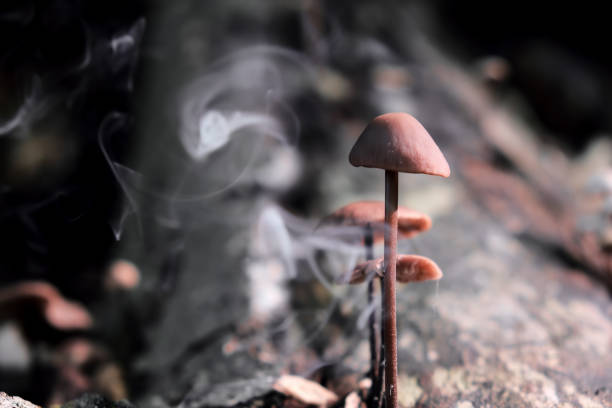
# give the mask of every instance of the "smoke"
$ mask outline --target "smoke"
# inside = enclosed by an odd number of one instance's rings
[[[253,113],[233,112],[227,115],[222,112],[214,110],[208,110],[199,120],[197,133],[192,129],[186,129],[182,134],[182,141],[187,152],[196,160],[204,160],[212,153],[223,147],[229,142],[231,137],[240,129],[248,127],[261,127],[268,130],[270,134],[277,136],[283,142],[282,133],[277,129],[278,124],[271,118],[263,114]]]
[[[273,258],[277,259],[283,266],[289,279],[297,277],[294,252],[292,245],[292,240],[280,210],[277,206],[267,206],[261,212],[259,219],[256,224],[255,233],[254,249],[255,253],[262,257]]]
[[[181,96],[181,140],[187,153],[195,160],[205,160],[210,154],[224,146],[240,131],[246,128],[250,129],[252,134],[264,133],[282,143],[295,144],[299,133],[299,123],[293,112],[284,101],[300,90],[306,81],[312,80],[312,73],[306,60],[299,54],[283,48],[270,46],[259,46],[239,51],[226,57],[211,65],[209,72],[189,85]]]
[[[83,102],[91,92],[109,84],[123,93],[133,92],[133,80],[146,23],[145,18],[140,18],[125,30],[117,32],[109,38],[94,34],[93,29],[80,19],[75,18],[63,23],[57,23],[59,27],[44,27],[43,32],[49,29],[51,38],[41,38],[35,54],[48,65],[48,72],[37,73],[38,66],[32,67],[33,73],[30,78],[26,79],[25,96],[14,113],[7,118],[0,118],[0,136],[10,135],[22,138],[37,121],[47,118],[54,108],[78,109],[75,102]],[[0,20],[20,27],[24,30],[31,24],[35,13],[34,7],[30,4],[23,9],[0,14]],[[70,41],[70,50],[59,52],[53,42],[54,36]],[[10,66],[10,52],[3,57],[8,60],[6,65]],[[14,87],[22,81],[17,80],[7,86]],[[70,84],[69,89],[65,89],[65,84]],[[75,44],[80,44],[74,50]]]
[[[187,86],[181,96],[180,127],[180,138],[183,148],[194,162],[194,167],[210,175],[227,176],[217,180],[207,177],[207,192],[198,195],[193,199],[205,199],[221,193],[241,182],[262,184],[258,174],[265,173],[269,163],[283,154],[292,158],[291,162],[284,160],[282,164],[289,180],[280,179],[265,186],[273,189],[290,186],[299,173],[299,156],[292,153],[300,131],[299,122],[286,101],[311,77],[307,62],[298,54],[280,47],[260,46],[238,51],[211,65],[209,72]],[[231,166],[232,163],[241,163],[241,167]]]
[[[125,201],[121,206],[121,208],[112,220],[110,220],[110,225],[116,240],[120,240],[126,219],[130,215],[138,212],[139,206],[135,192],[142,184],[142,175],[114,160],[107,146],[110,145],[110,139],[114,137],[126,128],[128,119],[125,115],[117,112],[113,112],[106,117],[100,126],[98,133],[98,142],[100,149],[110,168],[123,194]]]
[[[125,89],[129,92],[133,92],[133,85],[134,71],[136,67],[136,63],[138,59],[140,46],[146,27],[146,19],[140,18],[127,30],[117,34],[110,40],[110,47],[112,51],[111,61],[114,74],[124,78]],[[89,59],[87,56],[83,63],[86,64]]]
[[[299,123],[287,100],[311,80],[312,73],[306,61],[299,54],[279,47],[259,46],[238,51],[211,64],[207,72],[186,85],[178,95],[178,137],[165,146],[159,145],[160,135],[148,135],[153,165],[145,163],[139,169],[120,161],[112,146],[119,145],[129,123],[124,115],[117,113],[109,114],[101,125],[98,136],[101,149],[125,197],[125,204],[111,223],[116,238],[120,239],[126,221],[132,214],[154,218],[158,223],[179,228],[202,221],[202,209],[212,200],[222,199],[224,194],[256,187],[266,194],[280,194],[294,184],[301,172],[301,159],[295,148],[300,130]],[[127,33],[114,37],[110,47],[119,54],[131,48],[144,29],[144,21],[136,23]],[[173,169],[169,175],[165,168]]]
[[[343,361],[363,339],[362,333],[366,328],[369,316],[377,310],[378,297],[369,305],[365,293],[366,285],[350,285],[343,283],[339,277],[348,275],[358,260],[364,256],[364,249],[361,243],[362,229],[344,226],[317,228],[318,222],[296,216],[267,200],[261,206],[251,232],[249,254],[244,265],[249,284],[249,322],[259,328],[257,336],[243,340],[243,349],[272,342],[282,334],[286,342],[275,352],[288,364],[299,358],[302,349],[318,343],[332,341],[328,334],[339,322],[348,341],[339,346],[331,346],[331,350],[316,358],[311,357],[305,366],[294,368],[299,374],[307,375],[326,366],[334,365]],[[314,299],[302,307],[294,305],[295,286],[311,288],[313,294],[319,293],[318,301]],[[317,287],[321,288],[326,294],[323,301]],[[343,315],[343,320],[338,322],[338,314]]]
[[[0,136],[6,135],[10,134],[19,128],[26,128],[36,120],[44,116],[47,110],[48,104],[45,100],[42,99],[42,84],[40,78],[35,75],[32,79],[30,87],[25,97],[23,102],[14,115],[10,118],[0,123]]]
[[[265,203],[255,222],[251,238],[250,256],[246,264],[246,271],[250,284],[251,314],[258,320],[270,320],[274,314],[287,309],[289,300],[287,286],[291,280],[315,280],[335,299],[343,298],[346,294],[346,285],[337,285],[332,282],[340,281],[337,276],[330,275],[330,271],[341,271],[341,275],[348,275],[365,250],[353,234],[361,235],[363,231],[350,227],[329,227],[325,229],[315,229],[316,223],[292,215],[275,204]],[[319,260],[321,254],[325,257],[327,267],[321,267]],[[339,236],[350,237],[349,243],[338,238]],[[273,296],[259,296],[262,292]]]

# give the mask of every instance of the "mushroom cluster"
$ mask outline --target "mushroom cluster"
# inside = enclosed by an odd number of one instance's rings
[[[361,228],[363,232],[363,241],[366,251],[366,261],[356,265],[350,274],[339,279],[339,283],[359,284],[368,281],[367,295],[368,305],[374,305],[375,278],[383,278],[383,258],[373,259],[373,244],[383,242],[384,236],[385,204],[379,201],[357,201],[341,207],[323,219],[320,226],[339,226]],[[379,401],[382,388],[382,373],[381,357],[383,353],[380,332],[377,327],[374,306],[368,320],[370,351],[370,370],[368,375],[372,382],[368,399],[371,406]],[[397,281],[404,283],[438,279],[443,275],[435,263],[427,258],[414,255],[403,255],[398,258]],[[421,232],[428,230],[431,226],[431,218],[424,214],[399,205],[398,210],[398,234],[400,238],[410,238]]]
[[[401,216],[408,211],[398,208],[398,172],[417,173],[446,177],[450,176],[450,168],[444,156],[425,128],[411,115],[404,113],[389,113],[376,117],[363,131],[350,153],[349,160],[351,165],[385,169],[385,191],[383,235],[384,239],[384,257],[376,260],[369,259],[365,262],[356,266],[348,282],[355,282],[370,280],[370,285],[374,276],[380,276],[382,293],[382,343],[381,364],[385,370],[372,370],[375,380],[369,398],[376,398],[377,389],[376,385],[384,374],[385,407],[390,408],[397,408],[397,337],[395,281],[410,282],[441,278],[442,273],[435,263],[427,258],[415,255],[397,255],[398,228],[411,223]],[[353,214],[382,212],[380,204],[372,208],[358,207],[353,208]],[[370,235],[369,246],[374,235],[372,223],[368,223],[365,241],[368,245],[368,232]],[[422,225],[428,228],[432,223],[427,217]],[[414,227],[413,233],[419,232],[418,227]]]

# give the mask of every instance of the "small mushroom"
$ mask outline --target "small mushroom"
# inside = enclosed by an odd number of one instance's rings
[[[87,329],[91,327],[93,323],[91,315],[82,305],[64,298],[55,287],[48,283],[39,281],[22,282],[0,289],[0,310],[6,311],[11,309],[10,306],[15,305],[19,306],[23,302],[33,302],[40,308],[42,313],[49,324],[57,329],[62,330]]]
[[[349,159],[351,165],[385,169],[385,203],[384,258],[385,272],[383,282],[383,313],[385,360],[385,399],[387,408],[397,408],[397,353],[396,302],[395,295],[398,215],[398,172],[418,173],[448,177],[450,173],[450,168],[443,154],[423,126],[411,115],[404,113],[389,113],[377,117],[366,127],[350,152]]]
[[[410,255],[398,255],[396,269],[396,281],[400,283],[419,282],[442,279],[443,273],[435,262],[427,257],[412,254]],[[383,256],[376,259],[362,262],[355,266],[348,281],[349,284],[358,284],[364,282],[371,277],[384,277]]]
[[[368,223],[372,227],[374,243],[382,242],[384,237],[384,223],[385,209],[383,201],[357,201],[344,206],[338,209],[326,217],[321,221],[320,226],[324,227],[330,225],[365,227]],[[399,238],[410,238],[431,228],[431,218],[425,214],[408,208],[403,206],[398,206],[398,232]]]
[[[370,261],[373,257],[373,243],[383,242],[384,234],[384,228],[385,210],[384,203],[380,201],[358,201],[345,205],[323,219],[318,227],[334,226],[357,227],[363,229],[363,239],[366,249],[366,259]],[[424,214],[404,207],[398,207],[398,233],[401,238],[409,238],[421,232],[428,230],[431,226],[431,218]],[[370,344],[371,366],[369,375],[374,383],[379,384],[380,360],[380,341],[377,335],[378,330],[374,313],[371,313],[368,324],[370,331],[369,340]],[[370,305],[374,300],[374,280],[369,279],[367,291],[367,300]],[[363,280],[367,277],[371,278],[374,274],[364,270]],[[373,388],[373,393],[377,392]]]
[[[399,255],[397,261],[397,267],[396,276],[397,282],[403,283],[416,282],[421,282],[442,279],[443,274],[437,264],[432,260],[426,257],[417,255]]]
[[[141,275],[140,271],[136,265],[129,261],[120,259],[114,262],[109,268],[106,274],[105,281],[105,285],[107,289],[112,290],[120,289],[121,290],[130,290],[135,288],[140,283]]]
[[[350,152],[349,160],[352,165],[357,167],[362,166],[372,168],[379,168],[391,172],[419,173],[446,177],[450,176],[450,168],[444,156],[425,128],[412,116],[406,113],[388,113],[376,117],[364,130]]]

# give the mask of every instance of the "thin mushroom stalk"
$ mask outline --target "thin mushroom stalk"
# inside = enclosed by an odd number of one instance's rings
[[[370,346],[370,378],[373,384],[376,382],[379,375],[378,368],[378,358],[379,360],[378,351],[378,337],[376,331],[376,313],[373,311],[368,318],[368,322]],[[370,261],[370,260],[374,259],[374,248],[373,250],[374,241],[372,229],[372,225],[368,222],[364,229],[363,239],[366,252],[366,260]],[[374,304],[374,276],[368,282],[368,305]]]
[[[377,326],[376,321],[376,317],[378,308],[374,308],[368,319],[369,332],[370,336],[370,379],[373,381],[366,399],[368,407],[376,407],[380,406],[382,388],[383,374],[382,358],[384,352],[382,348],[382,333]],[[372,225],[367,223],[365,229],[364,242],[366,249],[366,260],[370,261],[374,259]],[[373,274],[368,281],[368,305],[374,304],[374,282],[377,275]]]
[[[383,372],[384,368],[383,361],[384,352],[383,331],[383,318],[380,319],[380,329],[376,323],[376,317],[378,308],[375,308],[369,316],[369,325],[370,363],[370,377],[372,382],[366,398],[366,406],[371,407],[380,407],[382,400],[382,384],[384,380],[384,376]],[[366,247],[366,261],[373,261],[373,233],[371,224],[367,223],[365,231],[364,243]],[[374,303],[374,287],[376,274],[369,274],[368,287],[368,306]],[[382,300],[383,286],[383,282],[381,277],[380,287]]]
[[[385,385],[388,406],[397,407],[397,335],[396,312],[396,291],[395,287],[396,277],[397,247],[398,205],[398,175],[397,171],[385,170],[385,226],[384,251],[384,293],[382,313],[385,350]]]
[[[397,369],[397,339],[395,282],[396,278],[398,212],[398,172],[417,173],[449,177],[450,169],[443,154],[423,126],[411,115],[404,113],[389,113],[377,117],[363,131],[350,153],[349,160],[352,165],[383,169],[385,170],[385,216],[383,302],[383,330],[385,390],[385,398],[386,408],[398,408]]]
[[[372,397],[374,401],[374,407],[382,407],[384,402],[383,393],[383,384],[385,380],[385,348],[384,337],[383,312],[381,312],[380,342],[379,367],[378,371],[379,375],[376,382],[373,385],[372,393]],[[381,277],[380,280],[381,296],[381,300],[385,298],[384,293],[385,293],[384,286],[384,277]]]
[[[410,255],[398,255],[396,266],[396,281],[399,283],[410,283],[437,280],[441,279],[443,275],[442,272],[436,263],[427,257],[412,254]],[[363,282],[370,277],[379,278],[384,282],[384,258],[378,258],[357,264],[352,272],[349,282],[352,284],[358,284]],[[384,359],[379,362],[379,371],[380,375],[376,378],[377,381],[373,383],[367,398],[367,407],[380,407],[381,398],[384,363]],[[381,341],[381,356],[384,355],[384,343]],[[380,336],[384,336],[383,332]]]

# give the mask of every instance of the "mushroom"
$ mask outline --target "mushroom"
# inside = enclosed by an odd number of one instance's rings
[[[373,260],[373,243],[383,242],[384,234],[384,223],[385,209],[383,201],[358,201],[346,205],[336,210],[321,221],[319,227],[335,226],[358,227],[363,229],[363,241],[366,248],[366,260]],[[422,213],[400,206],[398,210],[398,233],[401,238],[410,238],[421,232],[428,230],[432,226],[430,217]],[[379,360],[377,332],[374,313],[371,314],[368,322],[370,334],[369,335],[371,362],[370,377],[374,383],[378,383],[379,371]],[[369,278],[367,293],[368,304],[372,304],[374,291],[374,280]],[[362,282],[368,277],[372,277],[373,273],[364,270]],[[349,283],[358,283],[352,281],[354,276],[350,276]]]
[[[59,330],[81,330],[91,328],[93,321],[91,316],[87,310],[80,304],[69,300],[63,297],[56,288],[48,283],[40,281],[25,281],[0,289],[0,310],[5,311],[10,311],[12,306],[18,306],[23,302],[31,302],[37,306],[41,311],[44,317],[49,324]]]
[[[398,172],[418,173],[448,177],[451,173],[446,159],[424,127],[411,115],[404,113],[389,113],[377,117],[367,126],[350,152],[349,160],[351,165],[385,169],[385,207],[384,252],[383,305],[383,326],[384,334],[383,341],[385,352],[385,399],[387,408],[397,408],[397,338],[395,297],[398,215]]]
[[[107,289],[112,290],[130,290],[135,288],[140,282],[140,271],[136,265],[129,261],[120,259],[114,262],[107,270],[104,283]]]
[[[417,255],[398,255],[396,269],[396,279],[398,283],[420,282],[441,279],[443,275],[440,269],[435,262],[426,257]],[[367,280],[371,283],[376,276],[382,279],[384,274],[383,261],[383,257],[359,263],[354,268],[348,282],[350,284],[358,284]],[[375,404],[375,401],[380,399],[380,395],[382,390],[382,378],[381,374],[383,367],[378,360],[379,369],[368,394],[368,400],[369,406]],[[381,347],[380,355],[384,354],[384,347]]]
[[[441,279],[443,275],[441,270],[435,262],[427,257],[411,254],[409,255],[398,255],[396,267],[396,281],[400,283],[420,282]],[[384,276],[383,257],[359,263],[354,268],[349,281],[350,284],[357,284],[362,283],[371,277],[378,277],[382,278]]]
[[[335,225],[351,227],[352,226],[366,228],[369,223],[372,230],[372,237],[373,243],[378,243],[383,241],[384,235],[385,207],[383,201],[358,201],[343,206],[324,218],[319,225],[323,227],[330,225]],[[398,234],[400,238],[410,238],[418,234],[427,230],[431,227],[431,221],[430,217],[422,213],[403,206],[398,206]],[[364,241],[368,240],[364,236]]]

